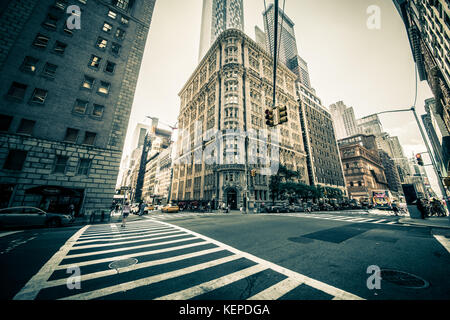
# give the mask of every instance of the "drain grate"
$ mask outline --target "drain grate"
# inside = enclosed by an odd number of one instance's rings
[[[406,272],[395,270],[385,269],[381,269],[381,276],[382,280],[401,286],[406,288],[417,289],[423,289],[428,287],[429,283],[425,280],[415,275]]]
[[[128,267],[137,264],[138,260],[134,258],[130,258],[128,259],[118,260],[113,262],[109,264],[109,268],[112,269],[118,269]]]

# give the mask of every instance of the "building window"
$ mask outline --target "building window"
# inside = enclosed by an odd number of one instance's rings
[[[108,17],[115,20],[117,17],[117,13],[113,12],[114,11],[109,10],[108,15]]]
[[[48,29],[52,30],[56,30],[58,19],[57,17],[51,14],[47,14],[46,20],[43,22],[42,26]]]
[[[118,28],[116,31],[115,36],[118,40],[123,40],[125,36],[125,31],[121,29]]]
[[[4,115],[0,115],[0,131],[7,132],[9,129],[12,122],[13,118],[12,116]]]
[[[83,115],[86,113],[88,102],[86,101],[76,99],[75,105],[73,111],[75,113]]]
[[[105,107],[101,105],[95,104],[94,103],[93,113],[92,111],[92,116],[99,118],[101,118],[103,116],[104,110]]]
[[[122,16],[120,22],[120,23],[126,27],[128,26],[129,22],[130,21],[126,18]]]
[[[74,143],[76,143],[78,137],[79,131],[79,130],[71,128],[69,128],[66,130],[66,134],[64,140],[64,141]]]
[[[38,34],[35,39],[33,43],[33,46],[40,48],[46,48],[46,45],[47,47],[49,41],[49,37],[46,36],[41,34]]]
[[[65,0],[59,0],[55,1],[55,7],[56,7],[64,11],[65,11],[65,10],[67,6],[67,1]]]
[[[105,39],[101,37],[98,37],[96,44],[96,47],[102,50],[105,50],[107,46],[108,40]]]
[[[113,42],[111,48],[111,52],[114,54],[119,55],[120,53],[121,45],[118,44]]]
[[[67,46],[68,45],[59,41],[56,41],[53,50],[53,52],[60,55],[63,55]]]
[[[17,130],[17,133],[23,134],[32,135],[33,131],[36,121],[26,119],[22,119],[19,126]]]
[[[127,11],[129,7],[129,0],[112,0],[112,4],[117,7],[123,10]]]
[[[88,175],[91,164],[91,160],[89,159],[80,159],[79,161],[77,173],[79,175]]]
[[[26,92],[27,86],[27,85],[21,83],[15,82],[13,82],[7,94],[10,97],[19,100],[23,100],[24,97]]]
[[[87,4],[87,0],[78,0],[79,2],[83,4]]]
[[[37,67],[38,59],[30,56],[26,56],[20,68],[21,71],[27,72],[33,74],[36,72]]]
[[[31,100],[32,103],[43,104],[44,104],[47,97],[48,91],[43,89],[35,88],[35,89],[32,95]]]
[[[105,72],[110,73],[114,73],[116,65],[116,64],[110,61],[107,61],[105,68]]]
[[[100,85],[97,92],[104,95],[108,95],[110,90],[110,83],[102,81],[101,80]]]
[[[94,145],[95,140],[96,136],[96,133],[90,132],[85,132],[84,141],[83,139],[83,144],[90,145]]]
[[[56,173],[63,173],[63,175],[66,171],[67,164],[68,160],[68,157],[66,156],[57,156],[56,159],[53,172]]]
[[[102,28],[103,31],[107,33],[111,33],[113,26],[110,24],[106,22],[104,22],[104,24]]]
[[[21,171],[25,162],[27,156],[27,152],[26,151],[18,150],[10,150],[8,154],[7,158],[4,164],[3,169],[10,170]]]
[[[42,76],[46,77],[47,78],[54,79],[56,74],[56,69],[57,71],[58,66],[55,65],[47,62],[44,67],[44,68],[42,72]]]
[[[99,69],[100,63],[102,59],[103,58],[93,55],[92,55],[89,63],[89,67],[96,69]]]
[[[87,76],[85,76],[83,82],[81,86],[83,89],[92,90],[92,89],[94,85],[95,79],[91,77]]]

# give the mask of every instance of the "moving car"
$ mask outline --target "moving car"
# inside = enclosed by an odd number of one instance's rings
[[[144,211],[144,212],[142,213],[147,214],[151,211],[155,210],[155,209],[154,205],[150,204],[149,204],[145,206]]]
[[[180,208],[176,205],[168,205],[164,206],[161,210],[163,212],[169,213],[172,212],[179,212],[180,210]]]
[[[58,227],[70,224],[73,220],[71,216],[66,214],[50,213],[44,211],[38,208],[32,207],[9,207],[11,208],[0,209],[0,228],[15,227],[41,226],[52,227]]]

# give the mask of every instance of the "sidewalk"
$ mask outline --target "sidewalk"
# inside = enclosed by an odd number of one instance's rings
[[[450,229],[450,222],[449,217],[428,217],[430,218],[422,219],[402,218],[397,221],[400,223],[407,224],[424,226],[433,227],[446,228]]]

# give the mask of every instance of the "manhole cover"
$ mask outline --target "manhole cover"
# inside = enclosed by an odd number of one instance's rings
[[[380,271],[382,280],[407,288],[420,289],[426,288],[430,285],[427,281],[415,275],[406,272],[395,270],[384,269]]]
[[[134,258],[130,258],[128,259],[118,260],[113,262],[109,264],[109,268],[114,269],[124,268],[127,267],[137,264],[138,260]]]

